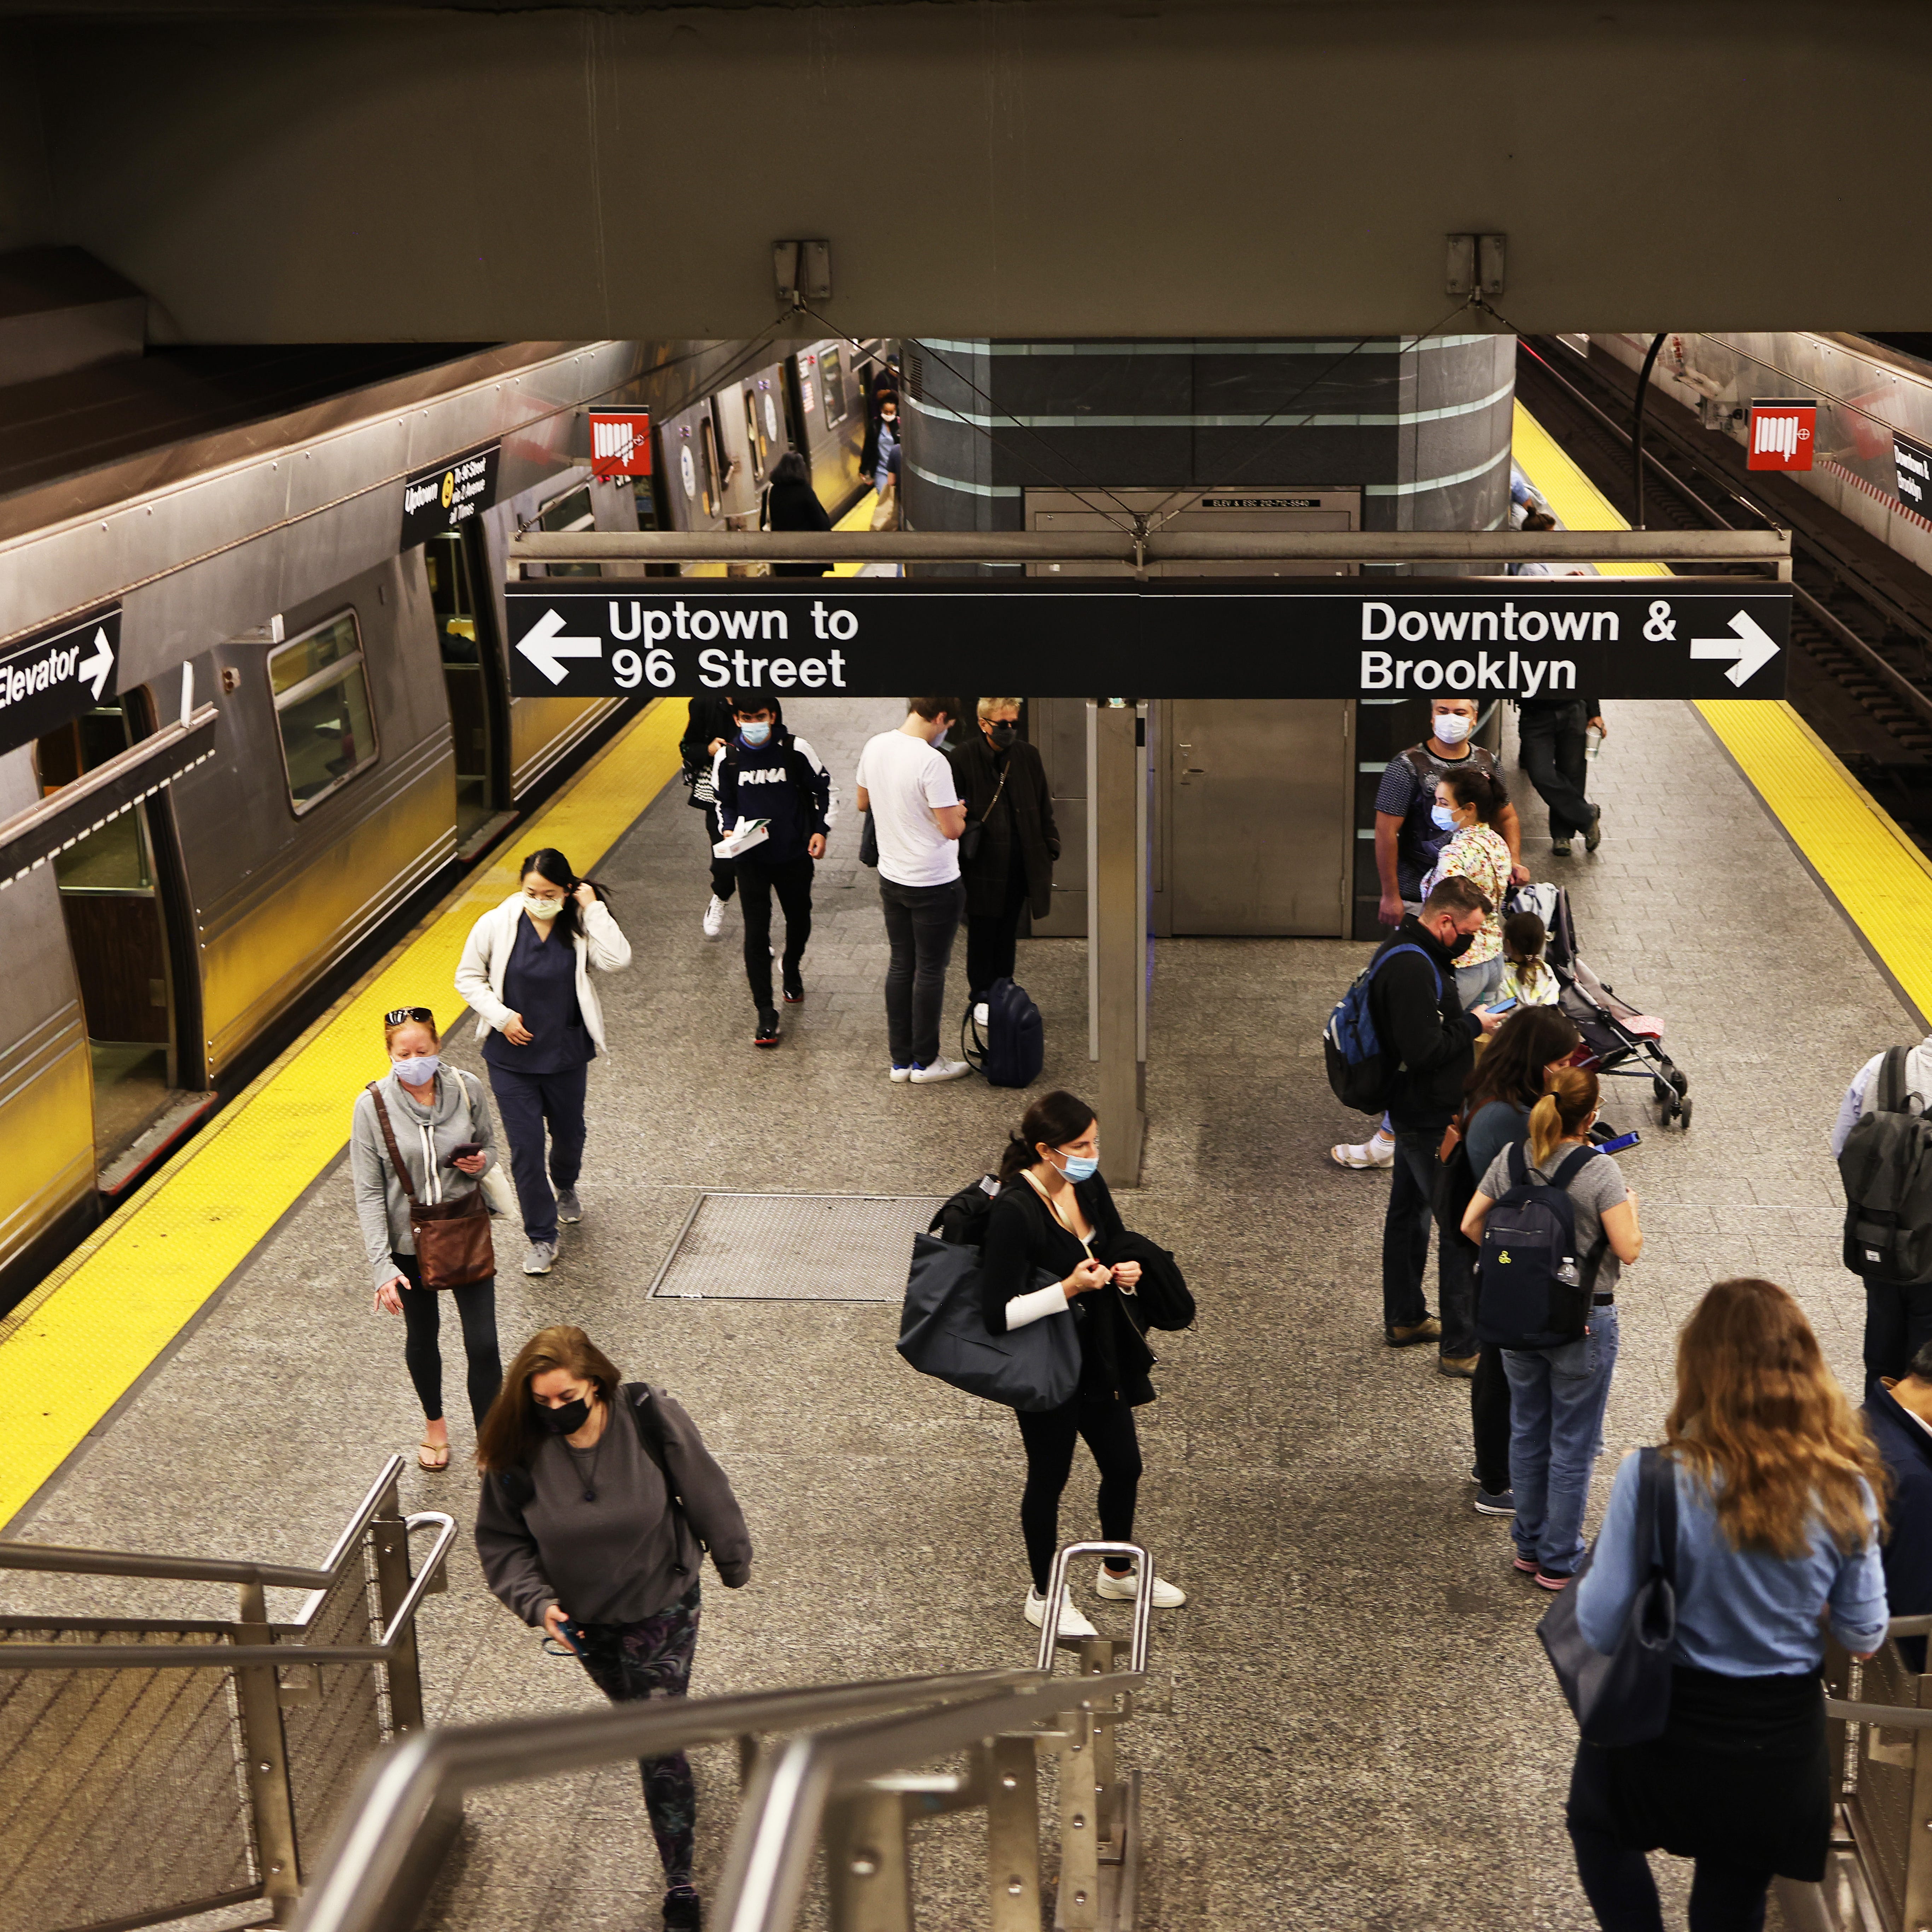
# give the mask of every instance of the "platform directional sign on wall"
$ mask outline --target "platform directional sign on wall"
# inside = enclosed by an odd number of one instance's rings
[[[1496,698],[1783,697],[1790,617],[1789,586],[1746,578],[1324,579],[1060,583],[932,579],[536,580],[508,588],[512,692],[516,694],[599,697],[747,689],[787,695],[904,696],[915,692],[1010,691],[1036,697],[1327,698],[1466,694],[1484,702]]]
[[[121,620],[121,609],[117,606],[34,633],[0,650],[0,752],[8,751],[47,734],[98,704],[115,692]]]

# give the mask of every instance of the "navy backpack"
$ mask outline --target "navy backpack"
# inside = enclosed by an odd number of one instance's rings
[[[983,1034],[970,1005],[962,1024],[962,1057],[995,1086],[1023,1088],[1039,1078],[1044,1059],[1043,1027],[1040,1010],[1025,992],[1009,977],[995,980],[985,1001],[988,1016]]]
[[[1404,952],[1424,957],[1436,974],[1438,1001],[1442,991],[1441,975],[1424,949],[1411,942],[1388,946],[1372,959],[1334,1010],[1324,1035],[1324,1054],[1331,1089],[1346,1106],[1368,1113],[1379,1113],[1386,1107],[1400,1064],[1397,1056],[1384,1049],[1376,1033],[1369,1004],[1370,987],[1376,974],[1388,960]]]
[[[1576,1148],[1551,1173],[1547,1184],[1531,1179],[1522,1142],[1508,1148],[1509,1186],[1486,1216],[1480,1252],[1477,1334],[1484,1345],[1515,1350],[1549,1349],[1579,1339],[1587,1328],[1597,1262],[1607,1241],[1588,1257],[1577,1254],[1574,1205],[1566,1190],[1576,1172],[1597,1153],[1591,1146]]]

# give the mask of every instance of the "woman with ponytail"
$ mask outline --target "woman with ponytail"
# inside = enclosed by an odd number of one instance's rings
[[[1515,1568],[1552,1592],[1565,1588],[1583,1554],[1582,1522],[1618,1340],[1615,1292],[1622,1266],[1635,1263],[1642,1249],[1635,1196],[1628,1189],[1615,1160],[1592,1148],[1588,1135],[1598,1113],[1599,1086],[1594,1073],[1567,1065],[1548,1075],[1544,1093],[1530,1112],[1524,1160],[1530,1183],[1562,1188],[1572,1204],[1577,1258],[1591,1298],[1588,1326],[1582,1336],[1550,1348],[1502,1350],[1512,1408],[1509,1470],[1516,1510],[1512,1520]],[[1511,1148],[1492,1160],[1462,1221],[1462,1234],[1480,1245],[1490,1209],[1511,1190]]]
[[[1666,1420],[1662,1454],[1674,1477],[1676,1622],[1668,1725],[1653,1742],[1608,1748],[1580,1743],[1566,1812],[1580,1877],[1599,1924],[1610,1932],[1658,1932],[1664,1921],[1645,1852],[1658,1848],[1696,1862],[1688,1917],[1699,1932],[1759,1932],[1774,1875],[1816,1885],[1824,1876],[1834,1798],[1819,1676],[1827,1632],[1861,1659],[1885,1640],[1888,1612],[1879,1546],[1886,1478],[1879,1455],[1824,1362],[1815,1334],[1792,1296],[1770,1281],[1747,1277],[1719,1282],[1708,1291],[1678,1336],[1676,1401]],[[1652,1558],[1636,1536],[1640,1460],[1632,1454],[1619,1468],[1591,1565],[1578,1586],[1577,1624],[1588,1642],[1605,1653],[1615,1648]]]

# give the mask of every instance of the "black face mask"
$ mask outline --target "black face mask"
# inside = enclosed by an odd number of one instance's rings
[[[998,723],[989,726],[988,734],[992,746],[1000,750],[1007,749],[1015,742],[1016,736],[1016,725],[1010,723]]]
[[[589,1402],[580,1397],[560,1407],[553,1408],[533,1403],[534,1412],[541,1426],[553,1434],[566,1436],[578,1432],[587,1424],[590,1412]]]
[[[1446,950],[1449,958],[1453,962],[1467,952],[1473,944],[1477,935],[1473,934],[1464,934],[1456,936],[1448,945]]]

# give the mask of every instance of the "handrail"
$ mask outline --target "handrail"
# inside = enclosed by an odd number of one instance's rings
[[[423,1732],[400,1742],[368,1766],[349,1804],[346,1826],[333,1843],[296,1917],[296,1932],[377,1932],[382,1900],[405,1868],[413,1833],[435,1801],[485,1784],[517,1782],[590,1768],[620,1758],[665,1756],[694,1744],[886,1712],[1041,1682],[1030,1669],[921,1676],[874,1682],[623,1705]],[[1068,1678],[1057,1684],[1072,1697],[1094,1695],[1092,1682]]]
[[[405,1536],[430,1524],[440,1524],[441,1529],[428,1555],[411,1581],[410,1588],[393,1613],[385,1619],[382,1649],[387,1652],[408,1629],[423,1596],[433,1586],[435,1576],[458,1529],[455,1519],[443,1512],[416,1512],[404,1519]]]
[[[1788,563],[1792,548],[1789,530],[1706,530],[1688,531],[1533,532],[1150,532],[1137,544],[1132,532],[524,532],[509,539],[506,556],[512,582],[524,562],[725,561],[746,562],[954,561],[979,562],[1268,561],[1372,563],[1620,560]],[[624,584],[623,596],[676,594],[674,583],[644,580]]]
[[[1141,1583],[1136,1591],[1129,1671],[1138,1676],[1145,1672],[1150,1648],[1154,1569],[1152,1560],[1143,1546],[1130,1542],[1087,1541],[1063,1546],[1057,1555],[1044,1604],[1036,1667],[1043,1673],[1051,1672],[1055,1651],[1059,1606],[1067,1590],[1066,1574],[1072,1558],[1081,1555],[1131,1556],[1139,1560]]]

